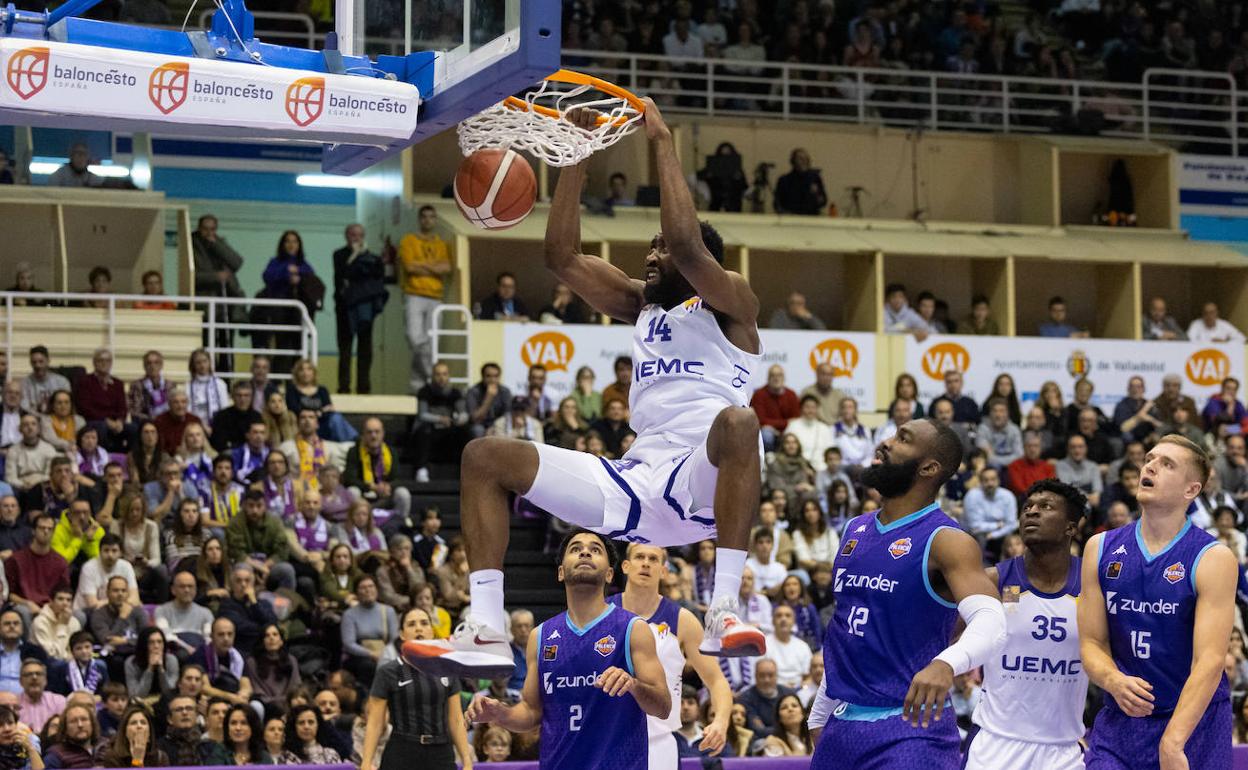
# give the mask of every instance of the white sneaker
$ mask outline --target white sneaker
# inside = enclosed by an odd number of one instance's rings
[[[699,649],[702,654],[720,657],[757,657],[763,655],[766,649],[765,635],[757,628],[741,621],[738,615],[738,603],[734,597],[724,597],[707,611],[705,622],[704,639]]]
[[[422,484],[430,482],[430,477],[428,469],[424,467],[416,470],[415,481]]]
[[[504,633],[470,618],[461,623],[448,640],[409,640],[403,644],[401,650],[404,660],[413,667],[437,677],[460,677],[493,679],[513,675],[515,665],[511,647]]]

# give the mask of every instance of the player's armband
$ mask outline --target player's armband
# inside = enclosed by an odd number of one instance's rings
[[[808,728],[812,730],[824,728],[831,715],[833,704],[826,694],[826,674],[825,674],[813,699],[807,719]]]
[[[952,668],[955,676],[965,673],[983,664],[1004,645],[1007,637],[1006,619],[1002,602],[992,597],[980,593],[964,598],[958,605],[959,614],[965,622],[966,628],[959,640],[938,654],[934,659],[944,661]]]

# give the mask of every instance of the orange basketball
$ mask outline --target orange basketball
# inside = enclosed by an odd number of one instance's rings
[[[506,229],[519,223],[530,213],[536,200],[536,177],[529,163],[514,150],[494,148],[478,150],[464,160],[459,167],[454,182],[455,199],[465,218],[482,229]]]

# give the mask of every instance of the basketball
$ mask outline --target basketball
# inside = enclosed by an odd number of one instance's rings
[[[509,228],[519,223],[532,211],[537,196],[537,183],[533,170],[527,161],[514,150],[493,148],[478,150],[467,157],[458,168],[454,183],[455,200],[466,219],[482,229],[497,230]]]

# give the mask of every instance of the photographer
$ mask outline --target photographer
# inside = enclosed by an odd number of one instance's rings
[[[819,170],[811,168],[810,156],[804,149],[798,148],[791,152],[790,161],[792,170],[778,179],[775,191],[774,209],[778,213],[805,215],[819,215],[827,205],[828,200]]]
[[[707,157],[706,167],[699,173],[700,179],[705,182],[710,192],[709,211],[741,212],[744,193],[748,188],[743,168],[742,158],[731,143],[723,142],[716,149],[715,153]]]

